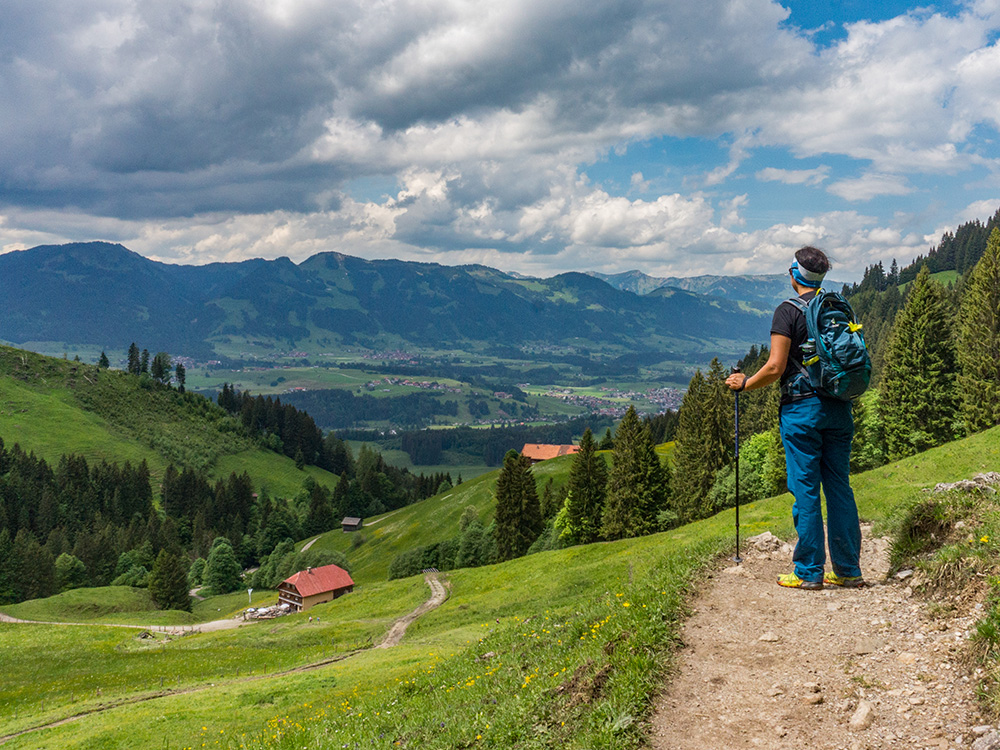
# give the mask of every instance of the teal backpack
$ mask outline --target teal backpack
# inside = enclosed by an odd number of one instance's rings
[[[859,323],[851,306],[840,293],[820,291],[807,303],[798,297],[787,300],[805,315],[808,339],[802,346],[803,362],[792,360],[800,372],[798,377],[793,377],[788,384],[788,394],[795,400],[816,394],[849,402],[861,395],[869,386],[871,374],[871,361]]]

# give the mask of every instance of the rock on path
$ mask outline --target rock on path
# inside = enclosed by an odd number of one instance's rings
[[[756,549],[749,543],[744,564],[716,572],[694,604],[696,610],[686,625],[675,673],[656,705],[649,741],[655,750],[767,748],[771,750],[798,749],[862,750],[970,748],[986,729],[978,713],[972,683],[958,662],[975,618],[965,613],[933,620],[903,580],[886,582],[888,541],[871,538],[865,528],[862,565],[871,587],[853,590],[828,587],[816,593],[776,586],[776,575],[791,570],[791,547],[773,538]]]

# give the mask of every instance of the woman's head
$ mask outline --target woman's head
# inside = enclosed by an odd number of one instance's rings
[[[823,251],[811,246],[805,246],[795,252],[795,259],[789,270],[793,279],[802,286],[810,288],[818,288],[822,283],[823,278],[832,265]]]

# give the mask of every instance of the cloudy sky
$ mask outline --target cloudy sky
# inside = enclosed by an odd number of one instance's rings
[[[296,261],[329,249],[365,257],[489,265],[541,276],[571,270],[621,271],[636,268],[657,275],[783,271],[793,250],[806,242],[828,249],[842,278],[855,278],[867,263],[896,257],[903,264],[939,240],[941,232],[971,218],[986,219],[1000,207],[1000,0],[931,3],[792,0],[161,0],[7,0],[0,38],[0,252],[63,241],[107,239],[161,261],[194,263],[287,255]]]

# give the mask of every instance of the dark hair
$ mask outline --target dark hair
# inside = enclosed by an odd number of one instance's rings
[[[824,252],[812,246],[805,246],[795,252],[795,258],[799,265],[812,272],[824,274],[830,270],[831,264],[828,258]]]

